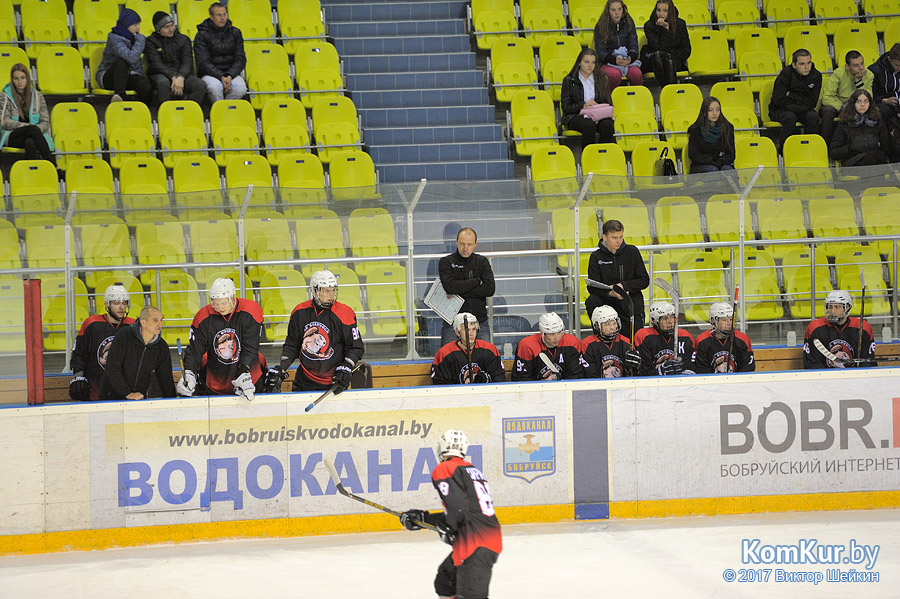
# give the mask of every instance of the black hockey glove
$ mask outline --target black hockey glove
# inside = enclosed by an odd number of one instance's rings
[[[445,523],[440,523],[436,525],[437,531],[441,541],[449,545],[453,544],[455,540],[455,534],[450,530],[449,526]]]
[[[419,530],[423,527],[416,522],[426,522],[426,511],[417,509],[404,511],[400,516],[400,521],[406,529],[412,531]]]
[[[90,399],[90,384],[82,372],[77,372],[70,382],[69,387],[69,394],[71,399],[75,401],[86,401]]]
[[[666,361],[657,367],[657,371],[659,375],[678,375],[682,373],[684,369],[683,363],[679,357],[675,359]]]
[[[279,364],[268,368],[266,375],[265,392],[270,393],[280,392],[281,390],[282,382],[288,378],[288,374]]]
[[[474,376],[474,383],[479,384],[486,383],[490,383],[491,379],[489,374],[483,371],[477,371]]]
[[[335,386],[334,395],[338,395],[349,388],[351,380],[351,368],[346,364],[341,364],[335,368],[333,376],[333,385]]]
[[[640,355],[637,351],[631,350],[626,350],[624,357],[624,362],[626,366],[630,369],[635,372],[640,368],[641,363],[641,359]]]

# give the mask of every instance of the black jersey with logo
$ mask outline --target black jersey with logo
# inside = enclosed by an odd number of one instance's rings
[[[653,326],[647,326],[635,333],[635,346],[641,357],[641,376],[653,376],[658,374],[657,367],[669,360],[674,359],[675,355],[673,348],[674,339],[672,335],[665,335],[661,333]],[[695,359],[694,339],[690,333],[683,329],[678,329],[678,355],[682,360],[684,369],[693,371]]]
[[[299,368],[292,385],[294,391],[304,390],[302,378],[321,386],[331,385],[335,368],[348,358],[354,365],[362,358],[364,347],[359,331],[355,313],[349,306],[335,301],[330,308],[321,308],[310,299],[295,307],[290,317],[287,334],[282,351],[281,366],[286,369],[294,360],[299,358]]]
[[[472,383],[472,379],[469,372],[470,358],[456,340],[445,345],[436,353],[431,370],[432,383],[437,385],[466,384]],[[475,373],[482,372],[487,375],[487,382],[505,382],[505,373],[498,349],[490,343],[477,338],[471,353],[471,366]]]
[[[605,342],[596,335],[591,335],[582,340],[582,352],[585,365],[585,378],[618,378],[628,376],[624,361],[625,354],[630,348],[629,340],[619,333],[616,338],[610,343]]]
[[[83,372],[90,385],[90,400],[97,400],[99,396],[99,390],[107,360],[107,356],[116,332],[124,325],[135,323],[135,319],[127,317],[118,325],[111,324],[104,315],[93,315],[85,320],[77,335],[71,357],[70,364],[72,373]]]
[[[729,336],[724,339],[720,339],[707,330],[699,335],[696,339],[696,351],[695,372],[703,373],[755,372],[755,362],[751,343],[749,337],[740,331],[734,331],[734,340]]]
[[[875,355],[874,335],[871,326],[867,321],[863,322],[862,332],[861,355],[857,356],[857,349],[860,345],[860,319],[852,316],[841,326],[828,322],[827,317],[821,317],[812,321],[808,326],[805,333],[804,352],[804,369],[841,368],[845,366],[840,363],[836,364],[827,358],[814,346],[813,339],[819,339],[828,351],[840,358],[853,359],[859,358],[868,359],[874,359]]]
[[[567,333],[563,334],[558,345],[552,349],[547,348],[543,342],[541,333],[536,333],[521,340],[516,347],[514,364],[511,377],[512,381],[579,379],[584,377],[584,362],[581,355],[581,341],[576,337]],[[541,353],[547,356],[552,364],[556,365],[560,372],[556,374],[541,357]]]

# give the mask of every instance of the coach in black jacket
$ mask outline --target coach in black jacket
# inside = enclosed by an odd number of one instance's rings
[[[227,9],[219,2],[214,2],[209,9],[210,17],[198,25],[194,43],[194,49],[198,74],[206,84],[211,104],[222,99],[241,99],[247,92],[247,86],[241,74],[246,65],[246,59],[242,34],[227,17]]]
[[[187,36],[177,31],[172,17],[167,12],[159,11],[153,15],[154,32],[147,38],[144,52],[148,63],[148,75],[156,87],[160,103],[173,99],[201,102],[206,94],[206,84],[193,74],[193,55],[191,41]]]
[[[142,309],[138,321],[119,330],[111,345],[99,394],[100,399],[108,400],[125,399],[137,400],[146,398],[151,380],[151,374],[154,370],[163,397],[175,397],[176,393],[172,370],[172,364],[168,345],[161,336],[162,322],[162,315],[158,309],[149,306]]]
[[[608,220],[603,223],[602,238],[597,250],[591,254],[588,269],[588,277],[592,280],[613,286],[614,290],[610,291],[588,286],[589,295],[585,302],[587,314],[592,315],[595,308],[604,305],[612,306],[621,317],[623,322],[622,334],[628,338],[631,333],[630,321],[628,327],[623,324],[634,309],[634,331],[644,327],[645,312],[642,291],[649,286],[649,278],[642,256],[637,248],[624,242],[624,226],[619,220]]]
[[[457,235],[457,251],[439,260],[439,275],[444,291],[448,294],[460,295],[464,300],[459,312],[469,312],[479,321],[477,338],[489,340],[489,327],[486,303],[486,299],[493,296],[495,292],[495,282],[491,266],[487,258],[473,252],[477,244],[477,235],[471,227],[464,227]],[[457,339],[452,325],[444,321],[441,332],[441,347]]]

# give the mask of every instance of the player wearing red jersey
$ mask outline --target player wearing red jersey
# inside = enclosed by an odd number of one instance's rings
[[[472,313],[459,312],[454,319],[453,326],[459,340],[444,345],[437,353],[433,361],[431,372],[432,383],[438,385],[502,382],[506,379],[504,369],[497,349],[494,345],[477,337],[479,323]]]
[[[526,337],[519,342],[516,348],[514,365],[511,377],[512,381],[579,379],[584,377],[584,364],[581,354],[581,342],[577,337],[564,332],[565,327],[561,318],[556,313],[546,313],[539,317],[539,333]]]
[[[865,367],[876,366],[874,336],[870,323],[850,316],[852,305],[852,299],[849,292],[841,290],[828,292],[825,302],[826,316],[815,319],[808,326],[805,333],[804,352],[804,369],[843,368],[857,366]],[[814,339],[817,339],[835,356],[848,362],[834,361],[827,358],[815,347]]]
[[[621,320],[613,307],[605,305],[595,308],[591,317],[594,334],[585,338],[582,343],[582,353],[585,364],[585,378],[617,378],[637,375],[640,367],[640,355],[630,347],[630,341],[620,333],[621,327]]]
[[[706,373],[755,372],[755,364],[752,345],[748,336],[733,328],[733,306],[724,302],[716,302],[711,305],[709,311],[710,323],[713,328],[702,333],[695,339],[696,351],[696,373]]]
[[[677,356],[674,346],[676,345],[674,337],[676,329],[677,317],[674,306],[666,301],[653,302],[650,308],[650,326],[644,327],[635,334],[634,343],[641,357],[641,376],[693,374],[695,356],[694,341],[690,333],[682,329],[677,330]]]

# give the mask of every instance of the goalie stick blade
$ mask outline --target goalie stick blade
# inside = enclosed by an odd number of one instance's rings
[[[546,366],[551,369],[554,373],[559,374],[561,372],[558,366],[551,361],[547,355],[542,352],[538,354],[539,356]]]
[[[588,278],[586,280],[586,286],[596,288],[603,290],[612,290],[613,286]]]
[[[847,363],[848,361],[840,358],[828,350],[824,345],[818,338],[814,338],[813,343],[816,348],[826,359],[830,360],[835,363]]]

